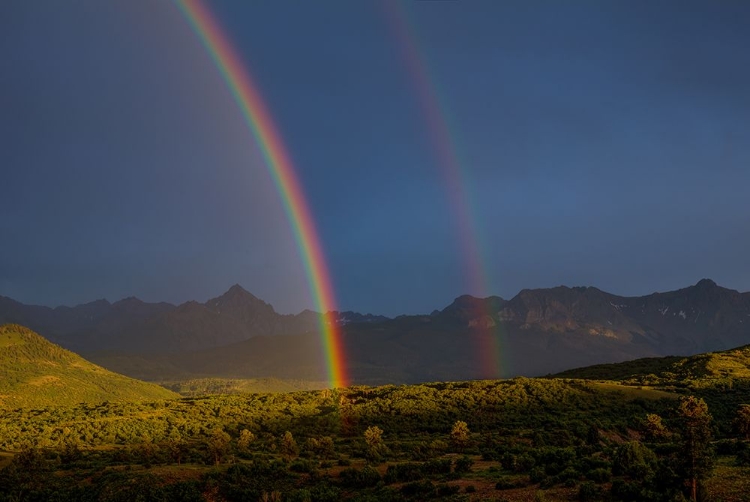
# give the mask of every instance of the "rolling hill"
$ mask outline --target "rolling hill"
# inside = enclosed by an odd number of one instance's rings
[[[750,379],[750,344],[725,351],[708,353],[685,357],[672,356],[657,358],[646,358],[614,364],[603,364],[569,370],[553,376],[559,378],[569,378],[619,381],[625,383],[643,385],[672,385],[698,387],[721,386],[735,380]]]
[[[137,401],[167,399],[177,397],[173,392],[154,384],[143,382],[111,372],[93,364],[73,353],[51,343],[27,328],[17,325],[8,324],[0,326],[0,408],[41,407],[60,405],[70,405],[83,402],[124,401]]]

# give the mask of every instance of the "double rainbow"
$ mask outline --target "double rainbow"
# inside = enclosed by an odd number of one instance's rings
[[[349,382],[346,367],[341,333],[332,314],[337,308],[328,269],[313,219],[292,162],[269,112],[256,85],[219,25],[205,5],[199,0],[181,0],[176,3],[210,55],[234,97],[250,130],[258,144],[281,198],[301,256],[316,309],[320,312],[320,329],[324,350],[329,383],[333,387],[347,386]]]

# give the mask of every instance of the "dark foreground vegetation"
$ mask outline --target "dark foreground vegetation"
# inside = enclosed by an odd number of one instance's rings
[[[0,489],[0,500],[160,501],[515,500],[747,500],[746,479],[750,473],[750,407],[750,383],[739,379],[729,388],[676,389],[672,392],[580,380],[518,378],[513,380],[353,388],[280,394],[243,394],[188,398],[152,402],[84,404],[72,407],[5,410],[0,417]]]

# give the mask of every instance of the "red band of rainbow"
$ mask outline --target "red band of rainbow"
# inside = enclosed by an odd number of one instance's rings
[[[281,198],[303,261],[312,297],[320,315],[320,329],[325,356],[329,384],[333,387],[345,386],[349,383],[346,368],[341,333],[332,315],[336,308],[335,298],[327,266],[312,216],[289,155],[257,87],[229,41],[208,9],[200,0],[180,0],[177,4],[210,55],[234,97],[250,130],[258,144]]]

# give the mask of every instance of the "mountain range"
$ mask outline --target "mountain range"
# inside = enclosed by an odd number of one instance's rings
[[[524,290],[510,300],[462,296],[446,307],[426,315],[405,315],[394,318],[351,312],[336,312],[332,317],[341,330],[348,369],[353,382],[370,384],[541,375],[593,364],[619,362],[642,357],[681,356],[726,349],[750,343],[750,294],[724,288],[705,278],[692,286],[674,291],[637,297],[622,297],[591,287],[561,287]],[[80,306],[52,308],[26,305],[0,295],[0,323],[11,322],[28,326],[51,340],[111,370],[147,380],[162,380],[213,377],[236,378],[272,377],[317,380],[325,379],[317,312],[304,311],[296,315],[278,314],[271,306],[235,284],[224,294],[205,303],[187,302],[177,306],[166,303],[147,303],[131,297],[114,303],[100,300]]]

